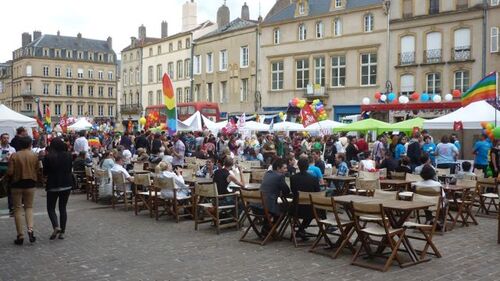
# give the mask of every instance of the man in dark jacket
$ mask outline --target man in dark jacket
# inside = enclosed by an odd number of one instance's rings
[[[148,141],[143,131],[142,131],[140,135],[135,138],[135,147],[136,149],[143,148],[147,150],[148,150],[148,145],[149,147]]]
[[[407,150],[407,155],[410,159],[410,166],[412,170],[413,171],[416,167],[420,165],[420,158],[422,154],[422,151],[420,143],[422,138],[420,134],[421,133],[415,133],[409,143]]]

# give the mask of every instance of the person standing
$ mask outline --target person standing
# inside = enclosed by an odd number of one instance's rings
[[[492,147],[491,142],[488,140],[486,135],[482,134],[479,141],[478,141],[474,144],[473,153],[475,155],[474,166],[475,169],[479,169],[483,170],[484,175],[485,179],[487,177],[488,157],[490,150]]]
[[[432,141],[431,137],[429,136],[425,136],[424,139],[424,143],[422,146],[422,152],[423,154],[428,156],[430,160],[432,165],[435,166],[436,164],[435,156],[436,150],[436,146]]]
[[[402,136],[399,141],[395,148],[394,157],[394,159],[398,161],[404,156],[406,156],[406,148],[407,138],[406,136]]]
[[[351,166],[351,161],[356,161],[360,160],[358,158],[359,150],[355,143],[356,143],[356,138],[353,136],[349,136],[348,140],[348,144],[345,151],[346,151],[345,156],[346,154],[346,160],[349,166],[350,164]]]
[[[420,163],[420,158],[422,154],[421,146],[420,143],[422,139],[421,134],[417,132],[415,133],[414,133],[412,138],[409,143],[407,149],[407,155],[410,159],[411,163],[410,165],[412,169],[413,170],[422,163]]]
[[[459,152],[455,145],[450,143],[449,136],[445,135],[441,138],[441,142],[436,146],[436,158],[437,168],[445,169],[450,168],[451,175],[455,173],[455,160]]]
[[[175,134],[173,138],[174,145],[172,150],[173,158],[172,164],[174,167],[178,166],[183,167],[186,148],[184,144],[180,139],[179,135]]]
[[[88,141],[85,136],[85,131],[81,131],[78,133],[79,137],[75,140],[74,145],[74,152],[76,155],[80,155],[78,154],[83,151],[85,152],[89,152],[90,148],[89,147]]]
[[[356,143],[357,148],[358,146],[359,153],[365,153],[369,151],[369,147],[368,144],[365,139],[365,135],[361,133]]]
[[[31,137],[20,137],[18,144],[19,150],[10,157],[7,173],[11,183],[11,188],[14,210],[14,214],[17,233],[17,239],[13,242],[17,245],[22,245],[24,241],[23,227],[22,208],[24,207],[25,218],[30,242],[34,243],[36,240],[33,229],[33,204],[36,184],[41,181],[40,165],[37,155],[31,151],[32,141]]]
[[[58,236],[59,239],[64,239],[65,232],[66,228],[67,216],[66,206],[70,195],[73,181],[72,174],[72,156],[67,150],[65,143],[59,138],[52,139],[49,149],[49,152],[43,160],[43,172],[47,179],[46,187],[47,197],[47,211],[53,228],[53,232],[49,239],[53,240]],[[59,206],[60,224],[58,221],[57,215],[55,210],[57,201],[59,203],[58,208]]]
[[[16,134],[12,140],[11,139],[10,146],[12,146],[16,151],[20,150],[20,139],[29,135],[24,127],[20,127],[16,129]]]
[[[385,148],[386,140],[385,135],[381,134],[380,136],[379,134],[377,141],[376,140],[373,146],[372,157],[378,166],[381,162],[384,157],[386,149]]]
[[[10,145],[9,142],[9,136],[6,132],[0,136],[0,143],[1,147],[0,148],[1,152],[0,159],[0,177],[2,178],[6,175],[8,168],[8,163],[11,155],[16,152],[15,148]],[[14,212],[11,193],[9,185],[8,184],[6,185],[7,189],[8,204],[9,214],[11,216],[13,216]]]
[[[493,177],[496,178],[498,177],[500,166],[500,141],[498,138],[495,142],[495,146],[491,148],[490,155],[490,166],[491,168],[493,173]]]

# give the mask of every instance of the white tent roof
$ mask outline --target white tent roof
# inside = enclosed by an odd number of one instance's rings
[[[201,113],[198,111],[195,113],[187,119],[183,121],[178,121],[178,125],[177,130],[180,131],[201,131],[203,130],[202,123],[202,117]]]
[[[324,120],[313,124],[305,128],[305,131],[316,131],[327,130],[331,130],[335,128],[340,127],[346,125],[343,123],[338,122],[331,120]]]
[[[69,126],[68,125],[68,129],[77,131],[82,130],[84,130],[92,128],[93,125],[84,118],[80,118],[73,124]]]
[[[461,121],[464,129],[482,129],[481,125],[480,123],[485,121],[488,122],[495,122],[495,113],[496,111],[497,118],[500,119],[500,112],[492,106],[485,101],[479,101],[468,105],[446,115],[430,120],[424,121],[424,129],[439,129],[452,130],[455,122]],[[497,126],[500,125],[500,120],[497,122]]]
[[[238,129],[240,130],[259,131],[269,131],[269,128],[270,126],[266,124],[260,123],[253,121],[248,121],[244,123],[246,124],[241,128]]]
[[[302,124],[290,122],[289,121],[285,121],[283,122],[275,123],[272,128],[273,131],[304,131],[304,127]]]
[[[35,119],[31,118],[12,110],[6,106],[2,104],[0,104],[0,127],[7,127],[11,126],[16,128],[22,126],[27,128],[36,127],[37,123]]]
[[[203,120],[204,126],[206,126],[209,130],[213,132],[217,132],[221,130],[227,125],[227,121],[218,122],[214,122],[206,117],[202,115],[201,115]]]

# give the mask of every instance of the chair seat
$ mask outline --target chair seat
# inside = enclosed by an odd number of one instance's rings
[[[149,192],[139,192],[136,194],[144,196],[149,196],[150,195]],[[155,196],[155,194],[153,193],[151,193],[151,196]]]
[[[337,225],[337,221],[332,219],[324,219],[319,221],[321,222],[319,223],[330,225]],[[352,223],[351,221],[341,221],[341,224],[342,226]]]
[[[410,222],[408,221],[403,224],[403,227],[408,228],[426,228],[431,229],[432,227],[432,225],[422,224],[414,222]]]
[[[499,199],[499,195],[495,193],[484,193],[486,194],[481,194],[482,197],[493,199]]]
[[[211,203],[199,203],[196,205],[204,208],[212,208],[215,206]]]
[[[471,204],[474,203],[470,200],[465,200],[465,201],[461,199],[457,199],[457,203],[462,204],[463,203],[467,204]]]
[[[364,215],[366,216],[361,216],[358,218],[362,221],[366,221],[373,222],[380,221],[383,219],[379,216],[378,216]],[[387,220],[388,220],[387,216],[386,219]]]
[[[398,195],[401,197],[411,197],[413,196],[413,192],[400,192]]]
[[[385,236],[386,234],[385,228],[384,228],[380,226],[376,225],[377,226],[373,226],[367,227],[361,230],[361,231],[370,235],[381,236]],[[399,231],[402,229],[389,229],[389,233],[394,233]]]

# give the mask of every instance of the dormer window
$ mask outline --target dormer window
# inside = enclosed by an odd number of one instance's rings
[[[341,8],[342,6],[342,0],[335,0],[335,8]]]
[[[45,48],[43,50],[43,56],[48,57],[49,55],[49,49]]]
[[[78,54],[78,59],[82,60],[83,58],[83,52],[79,51]]]
[[[100,62],[104,61],[104,57],[103,54],[98,54],[98,59]]]
[[[304,15],[305,13],[305,6],[303,2],[302,2],[300,3],[299,4],[299,15]]]
[[[92,52],[88,52],[88,59],[90,60],[94,60],[94,54]]]
[[[61,58],[61,51],[59,49],[55,49],[55,57],[59,58],[60,56]]]

